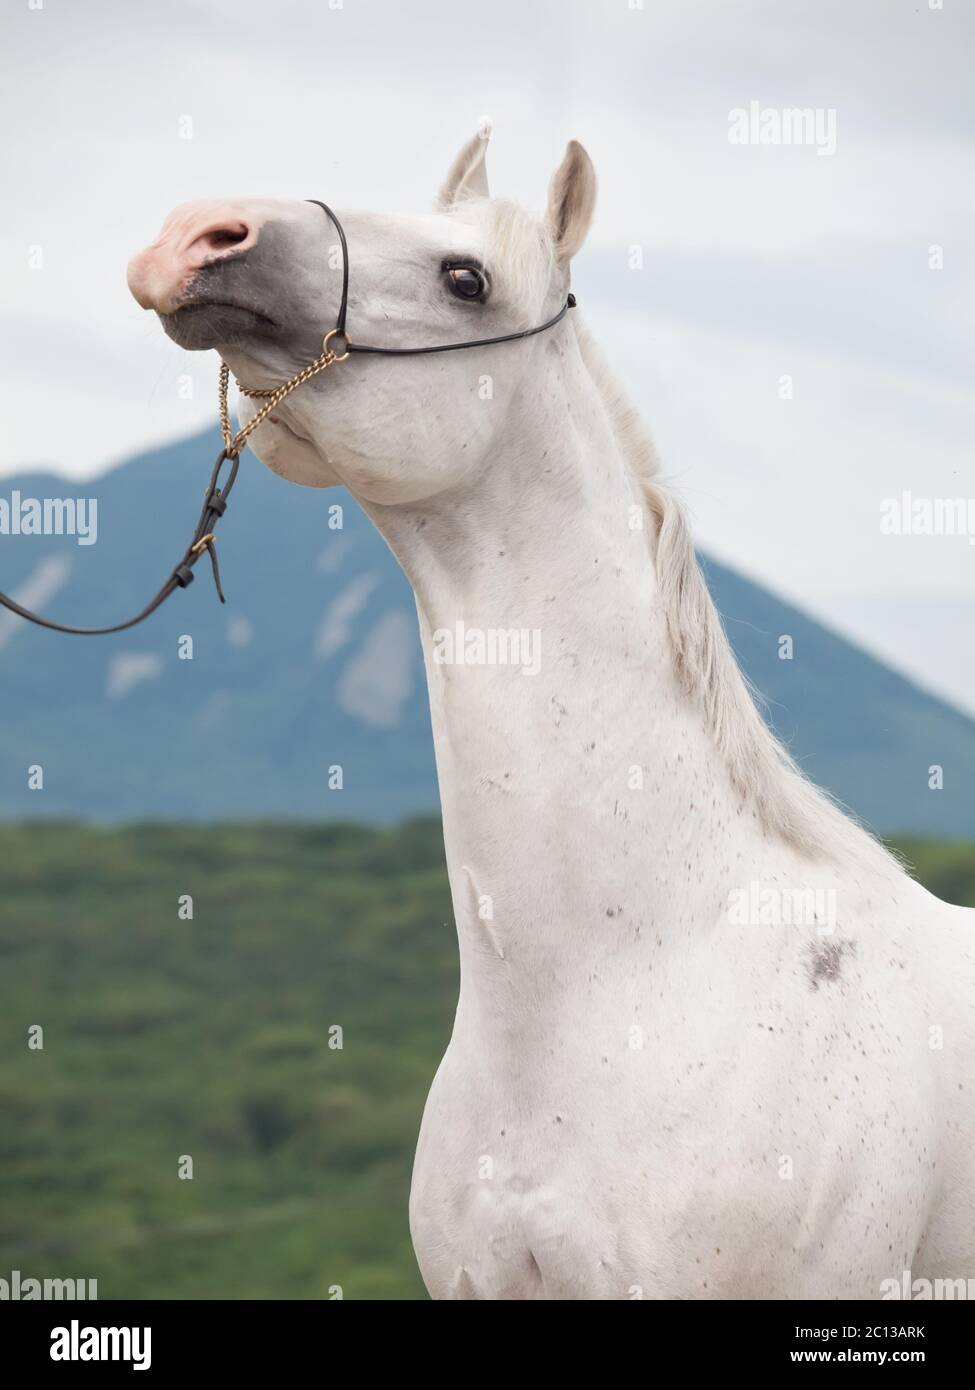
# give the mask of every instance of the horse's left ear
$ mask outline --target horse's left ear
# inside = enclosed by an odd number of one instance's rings
[[[491,127],[485,123],[472,139],[465,144],[456,157],[438,196],[437,206],[444,211],[462,199],[475,197],[488,198],[489,194],[486,166],[486,153],[491,134]]]
[[[574,140],[569,142],[562,162],[553,177],[549,192],[548,219],[553,238],[557,260],[564,265],[572,259],[584,242],[593,218],[596,195],[596,177],[592,161],[581,144]]]

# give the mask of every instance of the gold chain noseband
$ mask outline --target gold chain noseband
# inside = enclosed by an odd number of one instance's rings
[[[329,347],[329,342],[341,331],[335,328],[324,336],[322,353],[281,386],[264,389],[248,388],[237,382],[238,389],[245,397],[265,399],[265,404],[235,435],[231,430],[228,400],[230,370],[226,363],[221,362],[218,391],[220,420],[226,455],[230,457],[239,454],[251,434],[284,399],[305,382],[334,364],[345,360],[349,355],[348,347],[340,356]]]

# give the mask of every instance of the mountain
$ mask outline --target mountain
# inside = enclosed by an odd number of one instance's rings
[[[325,817],[383,822],[438,807],[429,718],[412,594],[387,547],[347,493],[295,488],[246,455],[218,542],[228,607],[217,604],[204,558],[191,589],[177,594],[145,625],[129,633],[89,640],[38,630],[0,611],[0,817],[129,818]],[[743,668],[767,702],[767,715],[807,772],[878,830],[975,838],[975,723],[767,591],[708,559],[706,575]],[[30,474],[6,480],[0,499],[96,497],[97,544],[79,545],[75,536],[0,535],[0,588],[64,621],[95,625],[130,615],[153,593],[185,547],[220,440],[213,431],[137,457],[92,483],[74,484],[48,474]],[[944,790],[928,790],[928,767],[944,767]],[[779,659],[779,638],[787,633],[793,640],[793,660]],[[29,789],[28,768],[43,767],[43,790]],[[329,768],[342,766],[343,788],[329,789]],[[329,528],[330,507],[342,506],[342,529]],[[192,660],[179,658],[184,637],[192,637]]]

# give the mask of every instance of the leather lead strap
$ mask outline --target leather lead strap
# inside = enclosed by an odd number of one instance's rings
[[[239,455],[230,455],[225,448],[216,459],[199,519],[191,541],[180,561],[155,595],[137,615],[123,622],[105,627],[79,627],[60,623],[32,612],[0,591],[0,604],[22,618],[37,625],[54,631],[76,635],[105,635],[130,629],[145,620],[178,588],[186,588],[194,580],[193,568],[204,551],[209,554],[216,591],[222,604],[226,601],[222,590],[215,546],[215,529],[227,506],[227,500],[236,480],[239,467]],[[231,464],[228,479],[221,489],[218,485],[221,469],[228,459]]]

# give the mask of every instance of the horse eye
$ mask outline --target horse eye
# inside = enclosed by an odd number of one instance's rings
[[[471,301],[485,298],[488,287],[487,279],[482,271],[474,267],[462,265],[446,265],[445,268],[452,293],[458,298]]]

